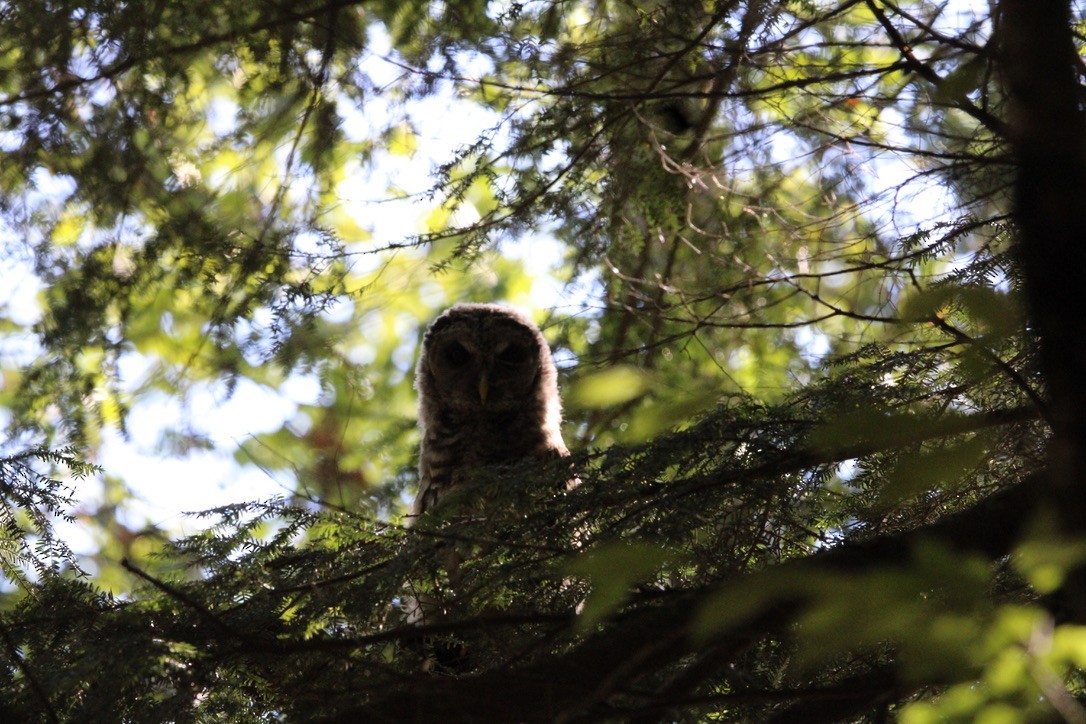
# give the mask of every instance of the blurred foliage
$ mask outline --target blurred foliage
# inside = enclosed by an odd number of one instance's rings
[[[759,0],[467,2],[63,3],[28,0],[0,5],[0,230],[5,276],[26,278],[0,305],[0,404],[8,435],[1,460],[0,711],[12,720],[251,721],[273,720],[774,721],[1082,721],[1086,638],[1064,599],[1083,562],[1083,537],[1060,529],[1044,495],[1024,496],[1044,468],[1049,430],[1033,332],[1025,322],[1009,207],[1014,170],[990,10],[917,0],[824,3]],[[400,522],[416,481],[414,358],[426,323],[455,301],[502,301],[529,308],[553,345],[565,392],[565,434],[581,486],[555,495],[569,461],[478,471],[483,520],[430,517],[406,531]],[[133,490],[185,481],[120,479],[104,442],[154,420],[162,456],[211,450],[282,484],[284,496],[209,510],[187,536],[131,514]],[[245,440],[215,440],[206,401],[252,389],[290,401],[288,415],[253,408]],[[410,590],[446,607],[442,621],[407,626],[401,607]],[[468,552],[455,585],[438,562],[451,541]],[[61,533],[79,529],[91,549],[72,552]]]

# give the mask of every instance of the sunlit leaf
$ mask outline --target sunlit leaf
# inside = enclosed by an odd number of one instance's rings
[[[650,377],[635,367],[627,366],[615,366],[606,370],[581,377],[566,393],[568,398],[574,403],[587,408],[602,408],[621,404],[637,398],[647,391],[651,382]]]
[[[408,156],[414,153],[418,148],[418,143],[416,135],[408,122],[405,121],[392,127],[387,134],[387,150],[395,156]]]

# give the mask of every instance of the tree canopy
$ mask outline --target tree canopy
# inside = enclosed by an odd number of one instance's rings
[[[0,291],[0,404],[7,433],[1,460],[0,712],[12,721],[888,721],[1086,721],[1086,338],[1082,331],[1086,212],[1086,6],[1053,0],[982,3],[917,0],[649,0],[205,2],[94,3],[20,0],[0,4],[0,234],[10,292]],[[413,367],[423,329],[443,308],[460,301],[514,303],[539,321],[560,366],[570,460],[481,468],[471,485],[479,516],[428,514],[408,529],[403,520],[418,479]],[[206,510],[187,535],[131,513],[134,488],[185,483],[120,477],[104,442],[154,421],[163,455],[224,454],[284,485],[283,495]],[[199,400],[249,389],[291,400],[282,422],[254,408],[250,438],[224,446]],[[427,595],[448,609],[441,619],[410,623],[402,611],[408,595]],[[454,586],[439,552],[452,544],[467,552]],[[89,551],[65,538],[74,529],[96,541]]]

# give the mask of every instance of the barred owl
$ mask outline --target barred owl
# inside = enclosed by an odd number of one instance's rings
[[[524,315],[510,308],[491,304],[457,304],[433,321],[426,333],[416,372],[416,387],[420,396],[419,425],[422,439],[419,466],[420,482],[410,520],[438,505],[448,494],[462,490],[477,467],[495,463],[511,462],[530,457],[568,456],[560,431],[561,412],[557,386],[557,373],[547,344],[539,329]]]

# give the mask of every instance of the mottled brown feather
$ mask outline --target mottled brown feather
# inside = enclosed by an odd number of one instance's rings
[[[434,321],[426,332],[416,371],[416,388],[419,393],[419,422],[421,441],[419,468],[420,481],[410,520],[438,505],[442,499],[471,482],[472,473],[482,465],[568,454],[560,433],[561,410],[556,370],[549,348],[540,330],[526,316],[508,307],[489,304],[456,304]]]

